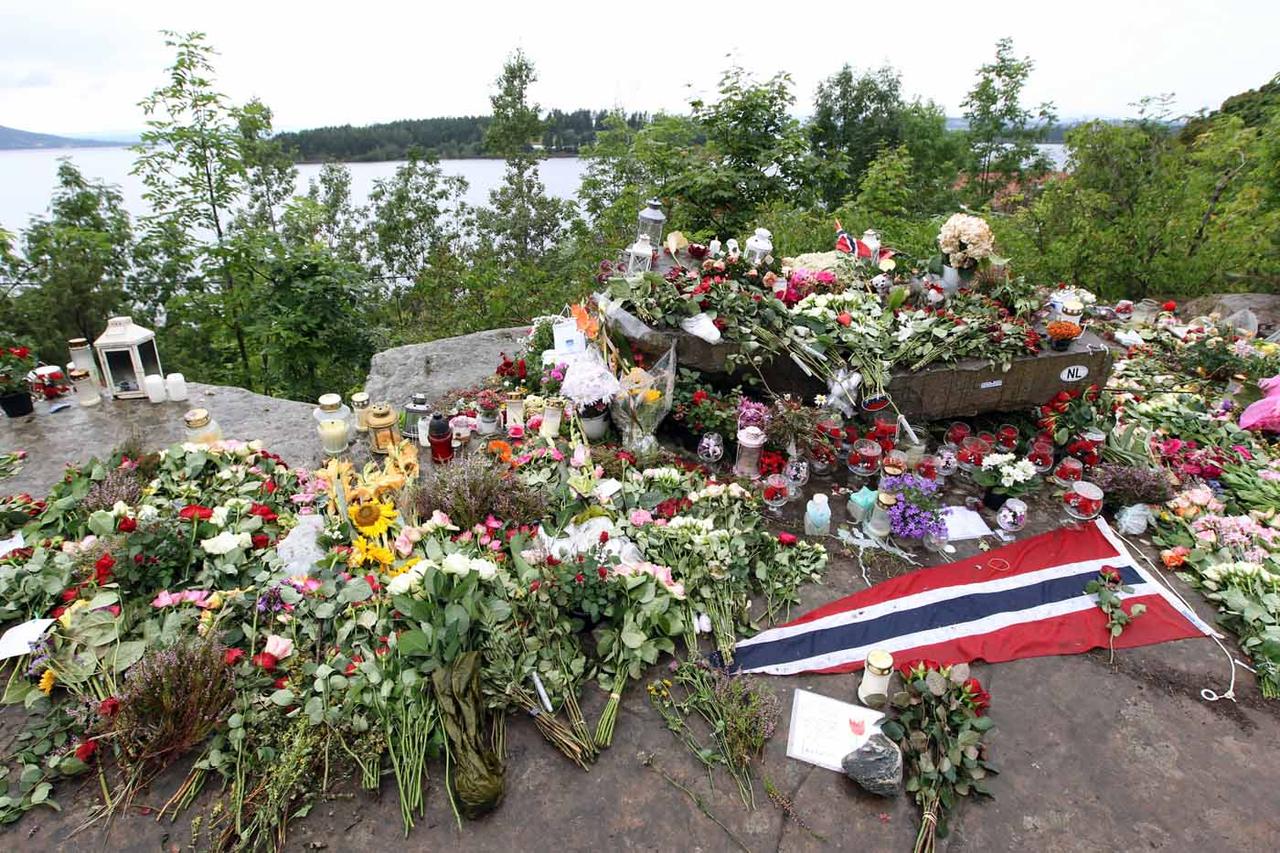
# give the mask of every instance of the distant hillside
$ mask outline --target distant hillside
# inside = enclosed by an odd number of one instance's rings
[[[405,120],[359,127],[347,125],[281,133],[276,138],[301,162],[331,161],[361,162],[403,159],[411,148],[417,148],[441,158],[472,158],[488,156],[484,143],[485,131],[491,118],[487,116],[463,116]],[[581,109],[570,112],[551,110],[545,117],[542,139],[536,141],[550,154],[576,154],[580,147],[593,143],[598,129],[607,115],[606,111]],[[649,117],[640,114],[628,116],[628,123],[635,127],[643,125]]]
[[[116,146],[120,143],[72,138],[26,131],[0,126],[0,150],[31,149],[52,149],[86,147]]]

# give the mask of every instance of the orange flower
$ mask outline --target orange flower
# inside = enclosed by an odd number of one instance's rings
[[[1170,569],[1182,566],[1185,562],[1191,550],[1183,546],[1179,546],[1162,551],[1160,554],[1161,559],[1165,567]]]
[[[572,314],[576,321],[578,329],[583,332],[588,339],[594,340],[598,336],[599,330],[599,323],[597,319],[589,313],[585,307],[580,304],[574,304],[570,308]]]
[[[510,463],[512,459],[512,447],[508,442],[498,439],[490,440],[487,446],[488,452],[496,456],[504,463]]]
[[[1051,339],[1058,340],[1072,340],[1079,336],[1082,332],[1081,326],[1075,323],[1066,321],[1054,321],[1047,324],[1047,331]]]

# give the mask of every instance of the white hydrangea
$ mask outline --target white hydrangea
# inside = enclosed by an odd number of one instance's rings
[[[252,545],[249,533],[236,533],[229,531],[224,531],[216,536],[201,541],[201,547],[208,554],[218,556],[227,554],[236,549],[247,549]]]

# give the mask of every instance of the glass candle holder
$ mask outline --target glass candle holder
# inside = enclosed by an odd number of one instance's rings
[[[976,437],[985,442],[991,447],[995,447],[996,443],[996,437],[994,433],[989,431],[981,431],[976,434]]]
[[[725,449],[723,437],[717,432],[710,432],[703,435],[699,441],[697,451],[699,459],[705,464],[714,467],[723,457]]]
[[[929,454],[920,458],[914,467],[915,474],[923,478],[932,481],[936,481],[939,477],[939,461],[936,455]]]
[[[898,476],[906,472],[909,467],[908,457],[904,451],[898,449],[894,449],[884,454],[881,464],[881,470],[884,475],[889,476]]]
[[[965,438],[971,436],[971,429],[969,425],[965,423],[956,421],[952,423],[948,428],[945,434],[945,446],[953,450],[958,450]]]
[[[939,478],[944,480],[956,474],[959,468],[958,457],[954,448],[941,447],[936,454],[938,467],[937,469]]]
[[[735,476],[750,479],[757,479],[759,475],[759,464],[762,451],[766,438],[765,432],[758,427],[750,426],[738,430],[738,448],[733,471]]]
[[[506,404],[507,423],[508,427],[514,424],[524,425],[524,396],[519,392],[513,392],[507,397]]]
[[[207,445],[221,440],[223,436],[220,426],[207,409],[197,408],[187,411],[184,416],[185,440],[190,443]]]
[[[91,407],[100,404],[101,397],[96,379],[86,370],[77,368],[69,370],[68,375],[74,387],[79,405],[83,407]]]
[[[1089,481],[1078,481],[1071,485],[1062,498],[1067,514],[1078,520],[1089,520],[1098,516],[1102,509],[1104,494],[1101,488]]]
[[[810,478],[810,469],[809,462],[802,456],[797,454],[789,457],[783,469],[783,475],[787,482],[790,490],[790,500],[798,500],[803,494],[804,488]]]
[[[368,393],[362,391],[351,394],[350,404],[354,414],[356,431],[363,433],[368,431],[368,414],[370,403],[370,398]]]
[[[1073,457],[1066,457],[1054,468],[1052,476],[1053,481],[1062,486],[1070,486],[1082,479],[1083,471],[1083,463]]]
[[[959,467],[967,472],[981,466],[985,457],[991,450],[990,443],[978,436],[969,436],[964,439],[960,448],[957,452],[956,456]]]
[[[890,438],[896,442],[899,434],[899,420],[894,416],[890,416],[882,414],[878,414],[874,416],[873,427],[873,437],[877,439]]]
[[[563,401],[556,398],[547,399],[543,412],[542,421],[539,432],[542,437],[553,438],[559,435],[563,409]]]
[[[860,439],[854,443],[853,448],[848,458],[848,469],[856,476],[866,478],[874,475],[878,469],[883,452],[881,446],[876,442],[869,439]]]
[[[764,479],[762,486],[762,497],[764,502],[775,514],[779,514],[781,507],[785,505],[790,498],[790,490],[786,478],[779,474],[774,474]]]
[[[443,464],[449,462],[453,456],[453,431],[442,414],[437,412],[424,421],[420,420],[420,445],[422,437],[426,437],[426,443],[430,450],[432,462],[436,464]]]
[[[1050,442],[1036,441],[1032,445],[1027,457],[1038,473],[1043,474],[1053,469],[1054,455],[1054,447]]]
[[[996,517],[997,524],[1001,529],[1010,533],[1015,533],[1023,529],[1026,523],[1028,511],[1028,505],[1019,498],[1010,498],[997,510]]]
[[[339,455],[347,450],[351,426],[350,409],[342,403],[341,398],[338,394],[323,394],[318,401],[318,407],[313,410],[317,431],[324,453],[328,455]]]
[[[165,383],[163,377],[157,374],[149,374],[144,377],[144,387],[146,395],[151,403],[163,403],[166,399]]]
[[[182,373],[169,373],[165,379],[165,389],[169,400],[177,402],[186,401],[188,398],[188,390],[185,378]]]
[[[1002,450],[1011,452],[1017,449],[1019,441],[1019,431],[1015,426],[1008,424],[1003,424],[997,430],[995,434],[995,445]]]
[[[879,492],[876,502],[864,525],[864,529],[867,534],[878,539],[886,538],[890,535],[892,528],[890,512],[898,500],[896,495],[884,492]]]

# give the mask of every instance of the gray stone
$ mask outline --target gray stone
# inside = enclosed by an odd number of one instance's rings
[[[401,346],[375,354],[372,359],[369,374],[364,388],[373,403],[385,399],[400,408],[415,393],[424,393],[433,401],[451,390],[480,384],[494,373],[503,352],[513,356],[528,331],[527,326],[481,332],[419,344]]]
[[[1250,310],[1257,318],[1259,335],[1264,337],[1275,330],[1280,322],[1280,295],[1260,293],[1232,293],[1230,294],[1214,294],[1196,298],[1180,307],[1178,313],[1181,318],[1188,319],[1198,316],[1216,313],[1223,319],[1243,310]]]
[[[261,439],[269,450],[280,455],[289,465],[311,467],[321,463],[322,455],[312,414],[314,404],[266,397],[243,389],[188,382],[189,401],[153,404],[146,400],[104,400],[98,406],[86,408],[73,403],[70,407],[50,414],[48,404],[39,402],[33,415],[15,420],[0,416],[0,450],[26,450],[30,455],[17,475],[0,483],[0,493],[28,492],[42,497],[68,463],[82,463],[95,456],[104,457],[131,437],[138,437],[144,449],[153,450],[184,439],[183,413],[192,408],[206,407],[218,422],[226,438]]]
[[[870,736],[867,742],[843,758],[842,765],[847,776],[868,792],[883,797],[894,797],[900,793],[903,777],[903,760],[899,747],[885,735],[878,732]]]

